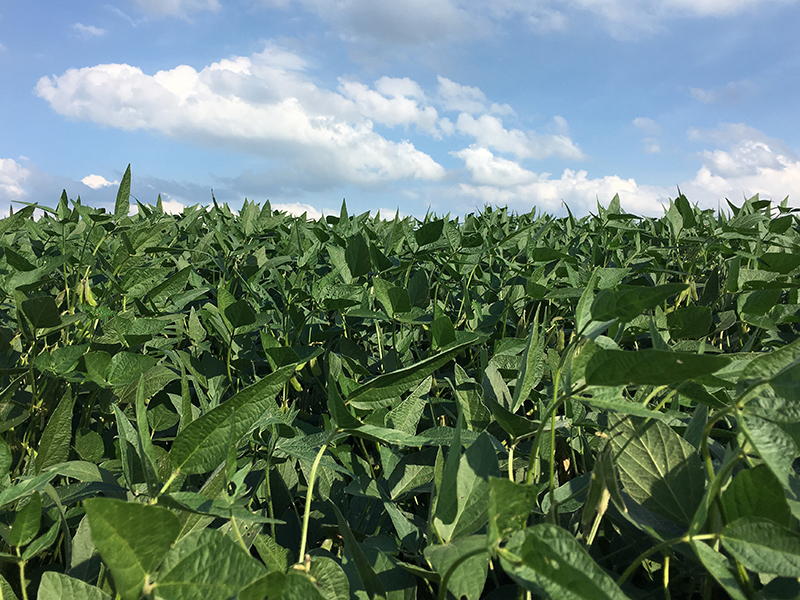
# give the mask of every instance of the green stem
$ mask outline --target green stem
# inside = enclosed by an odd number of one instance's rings
[[[639,555],[628,567],[616,581],[617,586],[621,586],[636,570],[641,564],[645,560],[653,554],[665,550],[678,543],[689,542],[691,538],[687,535],[670,539],[665,541],[650,548]],[[696,539],[701,538],[698,535]]]
[[[333,429],[327,439],[323,444],[317,454],[313,463],[308,486],[302,528],[300,551],[298,558],[302,565],[306,551],[308,528],[310,519],[311,505],[317,470],[320,462],[334,433]]]
[[[26,561],[21,558],[21,552],[19,547],[17,547],[16,550],[17,555],[20,559],[18,565],[19,565],[20,579],[20,583],[22,596],[22,600],[28,600],[27,587],[26,583],[25,570]]]

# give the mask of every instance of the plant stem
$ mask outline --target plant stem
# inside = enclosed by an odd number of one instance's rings
[[[302,528],[300,551],[298,558],[301,565],[305,556],[307,541],[308,527],[310,519],[311,505],[316,475],[319,464],[330,441],[334,434],[335,430],[332,430],[327,439],[323,444],[317,454],[313,463],[308,486]]]

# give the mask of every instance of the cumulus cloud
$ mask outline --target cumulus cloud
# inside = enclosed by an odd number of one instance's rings
[[[131,3],[140,10],[150,16],[155,17],[159,17],[174,16],[186,18],[193,13],[207,10],[212,11],[219,10],[220,6],[218,0],[131,0]]]
[[[95,174],[91,174],[81,179],[82,183],[90,188],[96,190],[108,186],[115,185],[119,183],[118,181],[110,182],[103,177]]]
[[[797,198],[791,196],[793,191],[800,189],[800,157],[783,142],[745,124],[723,124],[715,130],[690,129],[689,139],[715,142],[723,147],[702,151],[699,155],[703,160],[703,164],[693,179],[680,186],[686,193],[705,200],[711,206],[725,198],[735,201],[745,196],[749,197],[757,193],[767,198],[781,200],[789,194],[794,205],[798,204]]]
[[[484,203],[506,205],[515,210],[527,212],[534,206],[549,212],[558,212],[565,203],[577,214],[585,214],[596,207],[598,201],[605,206],[618,193],[625,209],[638,214],[658,215],[663,213],[662,206],[668,196],[667,190],[659,187],[638,184],[634,179],[624,179],[615,175],[589,179],[587,171],[565,169],[560,178],[555,178],[549,173],[535,173],[525,169],[515,162],[497,157],[486,149],[467,149],[454,154],[465,161],[465,165],[471,176],[471,182],[460,184],[450,192],[459,196],[476,199]]]
[[[489,112],[497,114],[514,114],[513,109],[507,104],[490,103],[482,90],[476,87],[459,84],[445,77],[438,76],[438,101],[444,110],[466,113],[472,115]]]
[[[568,136],[561,134],[540,134],[534,131],[524,132],[518,129],[506,129],[501,119],[495,116],[486,114],[476,118],[463,111],[458,117],[455,128],[461,133],[474,137],[478,146],[493,149],[501,152],[514,154],[518,159],[542,159],[552,156],[573,160],[583,160],[585,156],[578,146]]]
[[[655,136],[660,134],[661,128],[653,119],[645,117],[636,117],[632,122],[635,127],[645,135]]]
[[[95,26],[89,25],[85,25],[81,23],[73,23],[72,28],[81,36],[87,38],[96,37],[100,37],[106,34],[106,30]]]
[[[306,73],[307,63],[299,56],[269,44],[265,51],[248,57],[238,56],[217,62],[198,71],[186,64],[150,75],[128,64],[108,64],[69,70],[61,75],[39,79],[35,92],[62,115],[128,130],[147,129],[178,139],[229,148],[287,163],[296,173],[311,174],[332,184],[351,183],[369,185],[399,179],[440,180],[445,169],[407,140],[393,142],[374,131],[374,122],[391,125],[414,123],[429,130],[437,118],[434,108],[420,106],[419,90],[410,81],[382,79],[375,90],[349,82],[342,82],[339,93],[318,87]]]
[[[0,202],[5,205],[8,201],[21,200],[29,194],[24,186],[30,175],[30,170],[17,163],[14,159],[6,158],[0,158]]]

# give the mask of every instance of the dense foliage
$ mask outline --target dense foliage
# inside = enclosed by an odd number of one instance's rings
[[[217,204],[166,215],[159,202],[128,216],[130,169],[120,185],[114,215],[62,197],[55,210],[29,206],[0,221],[0,532],[2,539],[0,597],[26,599],[284,599],[543,598],[588,600],[634,598],[796,598],[800,592],[800,478],[793,467],[800,445],[800,225],[793,209],[754,198],[726,213],[694,208],[680,195],[658,219],[624,214],[617,199],[583,219],[492,209],[464,218],[384,219],[342,213],[313,222],[246,201],[239,214]]]

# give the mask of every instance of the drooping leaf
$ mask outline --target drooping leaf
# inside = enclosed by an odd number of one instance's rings
[[[488,508],[489,530],[490,541],[494,544],[520,530],[525,528],[537,499],[538,489],[533,486],[514,482],[505,478],[489,477],[490,488]]]

